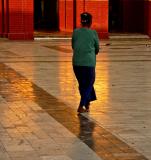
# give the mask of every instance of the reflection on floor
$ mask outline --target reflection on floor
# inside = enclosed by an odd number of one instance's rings
[[[72,33],[70,32],[65,32],[61,31],[63,32],[57,31],[51,31],[47,30],[49,31],[43,30],[45,31],[39,30],[41,31],[36,30],[38,31],[34,31],[34,36],[37,37],[71,37]]]
[[[102,159],[109,160],[144,160],[151,159],[151,155],[150,151],[151,145],[151,139],[150,116],[151,112],[150,103],[150,97],[151,73],[150,69],[151,57],[151,43],[148,39],[141,41],[117,41],[113,40],[101,42],[101,51],[97,58],[97,64],[96,71],[97,75],[96,80],[95,87],[97,94],[98,100],[91,105],[91,112],[78,115],[76,111],[79,100],[78,87],[72,69],[71,58],[72,60],[72,53],[70,41],[56,41],[56,40],[41,42],[42,41],[28,42],[2,42],[0,50],[0,144],[0,159],[9,160],[21,160],[25,159],[34,160],[98,160]]]

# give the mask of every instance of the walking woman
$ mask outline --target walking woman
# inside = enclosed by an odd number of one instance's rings
[[[90,29],[92,22],[92,16],[90,13],[86,12],[85,12],[81,14],[81,28],[78,28],[73,31],[72,37],[72,41],[73,57],[72,59],[73,69],[79,85],[79,90],[81,98],[78,108],[77,112],[81,113],[84,112],[88,112],[89,110],[90,102],[96,100],[96,94],[93,86],[95,81],[95,75],[96,57],[97,53],[98,55],[99,49],[99,39],[96,31],[91,29]]]

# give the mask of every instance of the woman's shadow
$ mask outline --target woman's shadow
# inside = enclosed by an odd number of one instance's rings
[[[90,147],[90,148],[94,150],[94,143],[95,145],[94,141],[93,134],[95,126],[95,123],[91,120],[90,120],[82,115],[80,114],[78,114],[79,122],[79,133],[78,138],[81,140]]]

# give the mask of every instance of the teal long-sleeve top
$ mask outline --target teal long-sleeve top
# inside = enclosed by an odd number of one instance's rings
[[[78,66],[88,66],[95,67],[96,63],[96,54],[98,54],[99,50],[99,40],[98,35],[96,31],[88,28],[79,28],[74,30],[72,36],[72,44],[73,54],[72,61],[73,65]]]

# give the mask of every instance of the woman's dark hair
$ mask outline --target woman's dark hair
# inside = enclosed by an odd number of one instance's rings
[[[85,26],[90,27],[92,23],[92,15],[91,14],[87,12],[83,12],[81,15],[81,22],[82,26]]]

